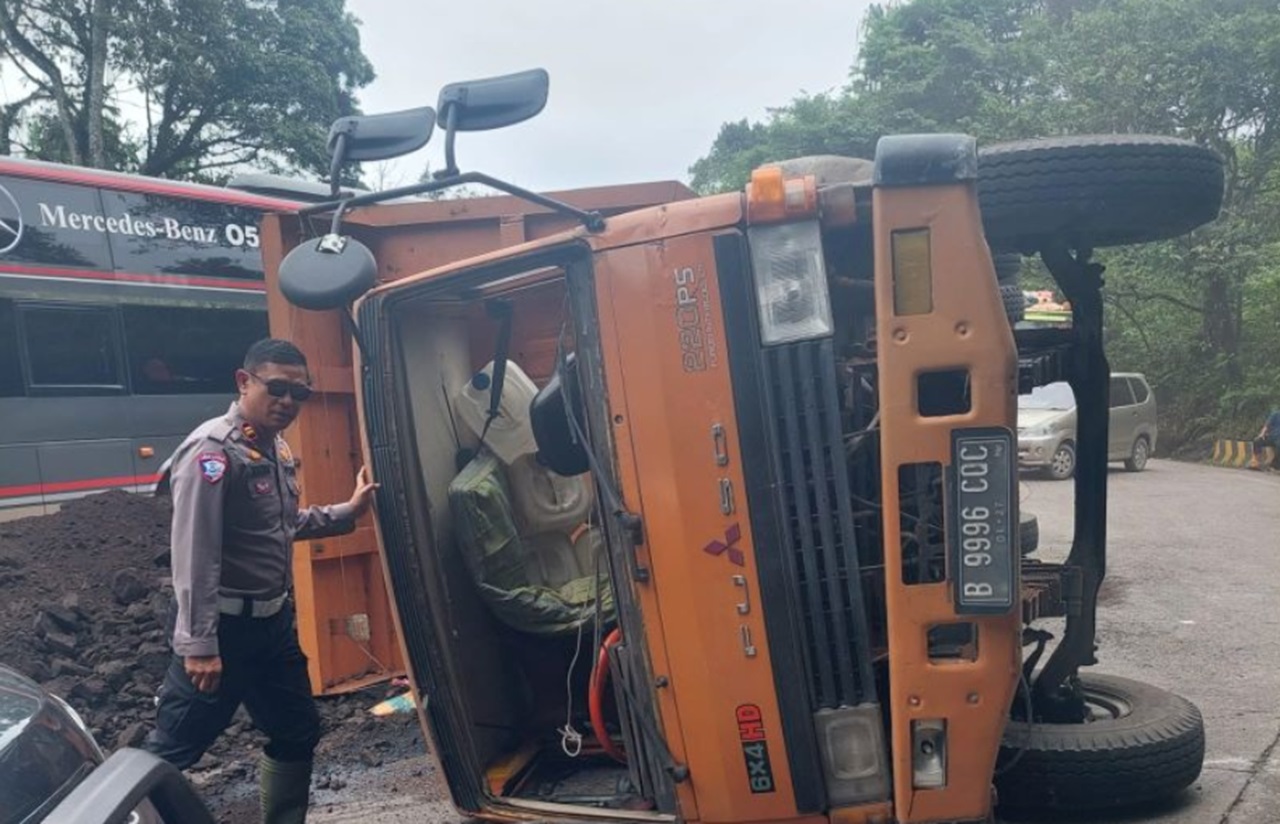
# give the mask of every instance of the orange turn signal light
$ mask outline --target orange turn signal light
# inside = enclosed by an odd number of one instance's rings
[[[814,215],[817,211],[818,203],[816,178],[809,176],[786,179],[781,168],[774,166],[765,166],[754,170],[747,188],[747,210],[748,222],[753,225],[797,219]]]

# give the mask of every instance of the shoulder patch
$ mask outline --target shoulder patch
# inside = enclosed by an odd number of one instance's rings
[[[221,452],[206,451],[199,453],[196,460],[202,476],[211,484],[216,484],[224,477],[228,464],[226,456]]]

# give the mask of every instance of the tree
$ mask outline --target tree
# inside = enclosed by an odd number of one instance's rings
[[[1026,0],[919,0],[890,7],[872,5],[863,24],[865,34],[849,81],[840,94],[799,96],[787,107],[771,110],[765,123],[725,123],[707,156],[695,162],[690,170],[694,188],[704,193],[739,188],[762,161],[801,155],[831,153],[872,157],[876,139],[884,133],[962,130],[983,138],[1037,134],[1029,108],[1044,85],[1044,51],[1028,40],[1041,36],[1051,23],[1041,15],[1045,3]]]
[[[690,168],[696,189],[712,191],[741,187],[753,168],[770,159],[833,151],[870,158],[879,135],[895,132],[958,130],[976,135],[981,143],[1026,137],[1095,132],[1151,133],[1185,137],[1217,150],[1225,159],[1228,173],[1225,206],[1217,222],[1171,242],[1103,251],[1098,257],[1109,266],[1107,293],[1112,359],[1118,368],[1147,370],[1156,382],[1169,444],[1189,443],[1210,434],[1239,436],[1257,428],[1253,421],[1280,393],[1273,354],[1280,345],[1280,329],[1258,306],[1280,306],[1280,266],[1274,253],[1280,246],[1280,149],[1277,133],[1280,99],[1280,8],[1245,0],[916,0],[872,7],[865,18],[858,60],[843,91],[833,96],[802,96],[757,124],[744,120],[724,125],[709,153]]]
[[[373,80],[373,70],[360,49],[357,21],[338,0],[0,0],[0,52],[25,79],[31,96],[14,115],[7,106],[0,118],[4,141],[23,143],[31,156],[165,177],[216,180],[232,167],[251,163],[274,171],[301,170],[326,173],[325,132],[331,120],[357,111],[355,92]],[[141,115],[134,119],[121,113],[128,97],[141,97]]]
[[[102,133],[103,105],[105,98],[107,52],[110,46],[111,0],[84,0],[78,3],[58,2],[23,2],[4,0],[0,4],[0,29],[4,53],[36,88],[36,99],[50,100],[56,113],[56,122],[61,129],[61,140],[73,163],[104,166],[106,162]]]

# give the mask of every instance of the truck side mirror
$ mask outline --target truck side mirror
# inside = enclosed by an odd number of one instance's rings
[[[435,111],[429,106],[409,110],[372,115],[362,115],[339,118],[330,127],[327,144],[331,155],[341,150],[343,162],[384,160],[410,153],[425,145],[433,133],[435,122]]]
[[[370,289],[376,282],[377,264],[372,252],[358,240],[331,232],[319,238],[308,239],[291,250],[280,263],[278,276],[281,292],[290,303],[304,309],[321,311],[339,308],[348,304]]]
[[[434,129],[437,114],[430,106],[375,115],[362,115],[339,118],[330,127],[327,144],[331,156],[330,181],[332,192],[336,196],[338,189],[338,174],[344,163],[383,160],[401,156],[419,149],[429,141]]]
[[[440,119],[451,131],[483,131],[514,125],[534,117],[542,111],[547,101],[549,89],[549,74],[541,68],[503,76],[450,84],[441,91],[437,107]]]

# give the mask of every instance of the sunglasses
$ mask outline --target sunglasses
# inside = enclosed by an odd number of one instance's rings
[[[252,372],[245,372],[251,377],[264,384],[269,395],[276,398],[281,398],[288,394],[298,403],[304,402],[310,398],[313,391],[310,386],[281,379],[264,380]]]

